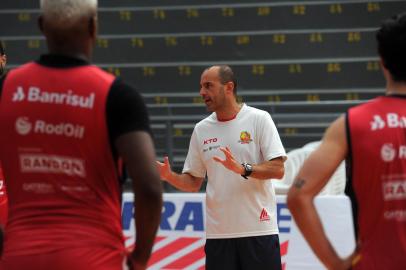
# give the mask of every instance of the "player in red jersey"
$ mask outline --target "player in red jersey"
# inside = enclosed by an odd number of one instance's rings
[[[1,163],[0,165],[0,242],[4,241],[3,240],[3,236],[2,231],[3,230],[6,223],[7,217],[7,196],[5,186],[5,182],[2,170]],[[0,244],[0,255],[2,250],[1,246],[1,242]]]
[[[4,228],[7,218],[7,199],[5,183],[4,176],[2,170],[1,163],[0,166],[0,255],[2,250],[1,247],[1,243],[3,242],[3,238],[2,229]],[[7,59],[4,46],[2,42],[0,40],[0,79],[5,75],[5,71],[6,61]]]
[[[312,249],[324,265],[329,269],[382,270],[382,269],[399,270],[406,270],[406,49],[406,12],[385,21],[377,33],[378,50],[381,60],[381,65],[386,82],[386,95],[350,109],[346,115],[339,118],[327,129],[321,145],[305,162],[288,194],[288,205],[296,222]],[[339,257],[324,233],[321,222],[312,201],[342,161],[347,158],[350,167],[346,190],[352,199],[358,242],[357,250],[347,258],[343,259]]]
[[[6,180],[9,205],[9,215],[5,229],[4,249],[0,266],[1,270],[77,269],[112,270],[125,269],[127,260],[133,269],[145,269],[149,258],[160,219],[162,204],[162,188],[155,162],[155,154],[146,107],[141,96],[136,90],[110,74],[89,63],[96,37],[97,27],[97,0],[42,0],[39,25],[46,38],[49,54],[44,55],[37,61],[26,64],[9,72],[0,82],[0,159]],[[136,249],[127,257],[124,245],[121,222],[121,186],[118,179],[118,160],[121,156],[126,164],[134,185],[136,226]]]

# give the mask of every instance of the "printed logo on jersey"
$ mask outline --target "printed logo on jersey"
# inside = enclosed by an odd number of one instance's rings
[[[25,192],[28,192],[38,194],[47,194],[54,193],[55,191],[54,186],[48,183],[34,182],[30,182],[32,183],[25,183],[22,185]]]
[[[260,214],[260,219],[259,217],[260,222],[267,221],[271,220],[270,219],[270,217],[268,213],[265,208],[263,208]]]
[[[76,125],[71,123],[66,123],[60,122],[62,123],[54,124],[48,123],[42,120],[36,120],[33,125],[30,121],[28,117],[19,117],[16,121],[15,126],[17,133],[21,135],[28,135],[32,131],[37,134],[41,134],[61,136],[76,138],[80,139],[84,137],[85,127],[80,125]]]
[[[206,145],[218,142],[218,138],[210,138],[208,139],[204,139],[203,141],[203,145]],[[216,149],[220,148],[220,145],[211,145],[205,148],[203,148],[203,152],[211,151]]]
[[[406,180],[402,180],[404,181],[392,181],[383,183],[383,189],[384,199],[385,201],[394,200],[406,200]]]
[[[396,156],[396,151],[393,146],[392,144],[388,143],[386,144],[384,144],[381,149],[381,154],[382,160],[386,162],[390,162],[394,160]]]
[[[391,143],[385,143],[381,148],[381,157],[384,162],[391,162],[395,160],[396,158],[401,159],[406,159],[406,145],[401,145],[397,148]]]
[[[252,141],[251,136],[251,134],[247,131],[242,131],[240,134],[240,140],[238,142],[242,144],[248,144]]]
[[[37,87],[31,86],[29,87],[27,93],[22,86],[18,86],[12,97],[12,102],[18,102],[27,101],[33,103],[51,104],[64,105],[73,107],[77,107],[87,109],[91,109],[94,107],[95,93],[91,93],[87,96],[83,96],[76,94],[71,90],[66,90],[68,91],[60,93],[58,92],[50,92],[44,91]]]
[[[372,120],[370,123],[371,129],[372,131],[381,130],[385,128],[385,127],[390,128],[406,128],[406,117],[404,116],[400,116],[396,113],[387,113],[385,117],[381,117],[380,115],[374,115]]]
[[[20,163],[21,171],[25,173],[45,173],[64,174],[70,176],[78,176],[84,178],[86,177],[85,165],[85,161],[81,159],[71,157],[55,155],[39,154],[20,154]]]
[[[19,102],[24,100],[25,99],[25,95],[22,87],[18,87],[16,92],[13,95],[12,101],[15,102]]]
[[[216,138],[212,138],[210,139],[205,139],[203,142],[204,145],[217,142],[219,140]]]
[[[220,145],[213,145],[215,146],[210,146],[206,148],[203,149],[203,152],[211,151],[216,149],[220,148]]]
[[[32,128],[32,126],[31,122],[30,122],[28,117],[19,117],[16,121],[15,126],[16,132],[19,134],[24,136],[29,134]]]
[[[5,195],[5,186],[4,181],[0,175],[0,197]]]

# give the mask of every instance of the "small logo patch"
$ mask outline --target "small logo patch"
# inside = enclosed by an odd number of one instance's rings
[[[240,140],[238,142],[242,144],[248,144],[252,141],[250,133],[247,131],[242,131],[240,134]]]
[[[260,222],[265,221],[269,221],[270,219],[270,215],[269,217],[268,213],[265,208],[263,208],[260,215]]]

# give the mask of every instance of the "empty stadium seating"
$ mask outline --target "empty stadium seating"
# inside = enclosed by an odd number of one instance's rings
[[[204,68],[216,64],[230,64],[237,74],[239,100],[270,112],[278,128],[284,145],[288,151],[302,146],[311,141],[319,140],[329,123],[352,106],[366,101],[384,92],[384,82],[377,55],[374,35],[382,20],[406,9],[405,1],[396,0],[368,1],[337,0],[333,2],[316,0],[312,1],[296,0],[290,1],[204,0],[99,0],[100,35],[95,48],[94,62],[110,72],[135,85],[144,96],[149,109],[159,157],[169,154],[176,170],[180,170],[189,144],[189,139],[195,123],[208,115],[204,105],[198,95],[200,75]],[[46,50],[46,44],[36,25],[39,9],[37,0],[16,1],[12,0],[2,0],[0,4],[0,38],[5,41],[10,68],[36,58]]]

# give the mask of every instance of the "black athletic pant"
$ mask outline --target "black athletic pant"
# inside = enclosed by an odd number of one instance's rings
[[[263,236],[220,239],[207,239],[205,247],[206,259],[206,269],[209,270],[265,270],[282,270],[281,261],[279,239],[278,235],[267,235]]]

